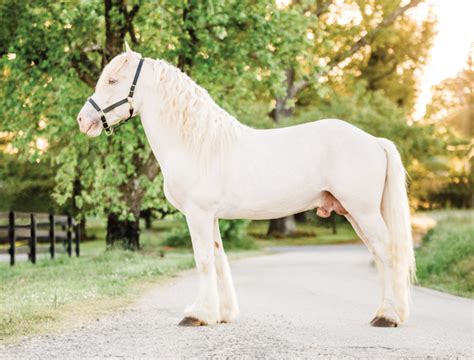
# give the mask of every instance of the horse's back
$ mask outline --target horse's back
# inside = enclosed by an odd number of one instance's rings
[[[323,190],[328,190],[333,186],[349,186],[350,181],[360,182],[359,178],[366,178],[365,173],[370,172],[373,167],[378,168],[385,167],[383,150],[375,137],[342,120],[326,119],[289,127],[269,130],[252,130],[234,149],[230,158],[226,163],[226,174],[230,175],[228,179],[238,179],[239,187],[246,183],[259,184],[259,192],[262,196],[268,192],[292,193]],[[380,182],[377,174],[375,182]],[[338,183],[334,183],[335,178]]]
[[[291,126],[273,129],[262,129],[256,130],[258,137],[270,139],[273,138],[277,139],[281,138],[286,140],[286,141],[294,139],[300,140],[302,138],[312,138],[316,140],[332,138],[330,140],[341,139],[359,139],[363,141],[369,141],[374,138],[372,135],[353,125],[345,121],[338,119],[323,119]]]
[[[293,156],[293,152],[297,152],[300,155],[307,154],[308,158],[304,158],[305,162],[311,158],[327,158],[337,160],[343,160],[344,157],[353,157],[354,155],[360,157],[370,157],[375,149],[382,150],[376,137],[345,121],[336,119],[323,119],[315,121],[288,127],[266,130],[254,130],[254,134],[250,136],[244,141],[243,146],[249,146],[259,150],[264,153],[271,147],[272,156],[278,154],[280,159]]]

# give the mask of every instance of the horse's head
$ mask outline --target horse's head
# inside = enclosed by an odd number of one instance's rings
[[[92,137],[99,136],[104,128],[107,133],[111,133],[112,129],[121,122],[128,119],[135,114],[136,106],[134,108],[134,94],[136,82],[142,66],[143,60],[140,55],[132,51],[126,43],[126,52],[115,57],[104,69],[96,85],[95,93],[86,102],[78,114],[77,119],[79,125],[80,131]]]

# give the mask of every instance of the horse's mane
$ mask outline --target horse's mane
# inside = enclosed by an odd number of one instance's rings
[[[206,90],[197,84],[188,76],[180,70],[163,60],[155,60],[154,67],[160,105],[162,120],[168,121],[170,126],[175,126],[187,145],[191,146],[192,150],[210,156],[209,152],[222,151],[238,138],[238,134],[247,127],[238,121],[215,103]]]

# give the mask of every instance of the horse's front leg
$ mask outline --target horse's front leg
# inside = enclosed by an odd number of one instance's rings
[[[234,321],[239,312],[237,299],[234,287],[230,268],[224,249],[219,228],[218,220],[216,219],[214,223],[214,246],[215,262],[217,277],[217,282],[220,304],[220,321],[227,323]]]
[[[199,211],[188,212],[186,218],[192,240],[195,262],[199,277],[199,291],[198,296],[194,304],[187,308],[184,313],[185,316],[179,325],[186,326],[192,326],[209,325],[217,323],[220,319],[219,308],[219,298],[217,288],[214,252],[214,224],[215,220],[213,216]]]

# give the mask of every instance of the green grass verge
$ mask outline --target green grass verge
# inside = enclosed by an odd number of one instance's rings
[[[328,227],[318,226],[311,221],[307,223],[297,223],[297,232],[294,236],[281,238],[279,237],[267,237],[266,235],[268,228],[268,221],[253,221],[250,225],[248,231],[250,236],[255,239],[260,246],[293,246],[316,245],[352,243],[360,241],[349,223],[337,223],[337,233],[333,235],[332,228]]]
[[[418,284],[439,290],[449,292],[458,295],[474,298],[474,211],[440,211],[431,214],[438,222],[437,226],[428,232],[423,239],[422,246],[416,250],[417,272]]]
[[[110,310],[127,304],[152,282],[172,276],[184,269],[192,267],[194,263],[191,251],[179,251],[165,250],[161,249],[162,233],[154,231],[144,231],[142,236],[143,252],[133,252],[118,250],[105,251],[104,240],[83,243],[82,256],[78,258],[70,258],[61,254],[56,260],[40,259],[35,266],[24,260],[11,267],[6,263],[0,263],[0,341],[14,340],[20,336],[35,334],[62,328],[67,324],[80,324],[81,320],[86,320]]]

